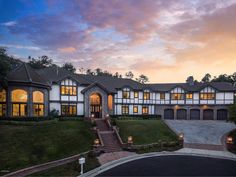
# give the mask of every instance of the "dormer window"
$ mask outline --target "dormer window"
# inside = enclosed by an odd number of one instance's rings
[[[66,81],[62,81],[61,86],[61,95],[72,96],[76,96],[77,94],[77,90],[76,83],[71,80],[64,80]]]
[[[122,92],[122,95],[123,99],[129,99],[130,97],[130,89],[128,88],[124,88]]]
[[[150,100],[150,91],[148,90],[144,90],[143,97],[144,100]]]

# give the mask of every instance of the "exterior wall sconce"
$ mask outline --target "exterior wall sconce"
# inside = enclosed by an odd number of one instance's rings
[[[132,136],[128,136],[128,144],[133,144],[133,137]]]
[[[111,116],[108,114],[105,115],[107,119],[109,117]]]
[[[91,114],[91,117],[94,118],[96,116],[93,114]]]
[[[100,140],[99,139],[95,139],[94,142],[94,146],[96,146],[96,147],[100,145]]]
[[[229,136],[228,136],[226,141],[228,145],[229,144],[233,144],[233,137]]]
[[[181,133],[178,135],[179,139],[179,140],[183,141],[184,139],[184,135],[185,134]]]

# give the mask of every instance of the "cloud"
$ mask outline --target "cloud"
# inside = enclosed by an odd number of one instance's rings
[[[6,22],[0,24],[3,26],[10,27],[10,26],[14,26],[18,23],[15,21],[10,21]]]
[[[60,51],[58,52],[67,53],[72,53],[76,51],[77,50],[73,47],[64,47],[66,48],[61,48],[57,49]]]
[[[32,50],[38,51],[41,50],[39,47],[32,46],[18,45],[4,44],[0,44],[0,46],[3,46],[9,48],[23,49]]]

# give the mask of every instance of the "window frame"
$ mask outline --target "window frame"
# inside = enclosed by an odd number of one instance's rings
[[[62,104],[61,107],[61,115],[64,116],[76,116],[77,114],[77,105],[68,105]],[[70,110],[70,109],[72,106],[72,112],[74,113],[70,114]],[[64,109],[66,110],[64,114],[63,109],[63,107],[67,107]],[[76,110],[73,109],[74,107],[75,109]],[[67,114],[68,112],[69,114]]]
[[[122,115],[129,115],[129,106],[127,105],[122,105],[121,110]]]
[[[186,100],[192,100],[193,98],[193,93],[186,93],[185,98],[186,96]],[[188,96],[192,95],[191,96],[191,97]]]
[[[71,85],[61,85],[60,88],[60,92],[61,96],[77,96],[77,86]],[[62,92],[63,90],[64,87],[64,93]],[[66,93],[66,88],[68,90]],[[74,92],[75,90],[75,94]]]
[[[43,103],[33,103],[33,115],[35,117],[43,117],[45,114],[45,110],[44,112],[45,107]],[[40,116],[39,111],[38,112],[39,113],[35,114],[35,107],[34,106],[38,106],[37,107],[38,111],[40,109],[40,106],[44,107],[42,108],[43,110],[43,115],[41,115]]]
[[[215,100],[215,93],[209,92],[205,93],[207,92],[204,92],[200,93],[200,100]],[[210,94],[212,97],[213,98],[209,98]]]
[[[160,93],[160,100],[165,100],[165,96],[166,98],[165,94],[166,93]]]
[[[171,100],[184,100],[184,93],[171,93]],[[175,97],[176,95],[177,97],[178,98]],[[174,95],[175,95],[175,96],[174,97]]]
[[[134,91],[134,98],[139,98],[139,92],[138,91]]]
[[[5,117],[6,115],[7,108],[6,107],[6,103],[1,102],[0,105],[0,117]],[[4,112],[4,108],[5,106],[5,110]]]
[[[143,94],[143,99],[146,100],[150,100],[150,91],[144,91]]]
[[[144,115],[148,115],[149,113],[149,106],[142,106],[142,114]],[[145,110],[147,111],[144,111]]]
[[[139,109],[138,111],[138,106],[133,106],[133,113],[138,113]],[[135,110],[136,107],[136,112]]]
[[[21,102],[13,102],[12,105],[12,117],[27,117],[28,115],[28,104],[24,102],[19,103]],[[18,115],[14,115],[14,111],[13,113],[14,109],[14,105],[18,105],[18,112],[19,114]],[[26,107],[24,115],[22,115],[21,108],[22,105],[25,105]]]

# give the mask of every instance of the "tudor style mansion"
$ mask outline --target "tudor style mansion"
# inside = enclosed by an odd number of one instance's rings
[[[20,118],[21,117],[37,117],[48,116],[51,110],[57,110],[61,116],[76,116],[95,117],[99,118],[108,115],[152,115],[161,116],[162,119],[178,119],[201,120],[227,120],[228,116],[228,106],[234,103],[234,97],[236,88],[230,84],[221,82],[217,83],[196,83],[192,82],[186,83],[150,84],[141,84],[133,80],[113,77],[85,75],[72,73],[64,69],[55,66],[42,69],[33,69],[27,64],[23,63],[18,67],[10,72],[7,77],[8,85],[7,89],[0,88],[0,117]]]

